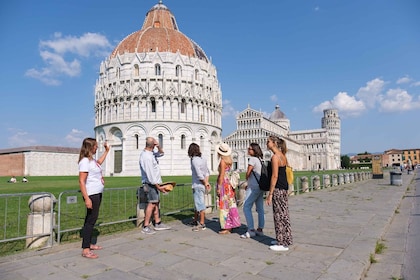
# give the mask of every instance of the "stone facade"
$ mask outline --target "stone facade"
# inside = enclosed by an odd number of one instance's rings
[[[266,147],[267,136],[275,135],[285,139],[288,149],[287,155],[289,163],[295,170],[330,170],[339,169],[341,161],[340,157],[341,137],[341,122],[337,110],[333,109],[324,110],[324,115],[321,121],[322,128],[309,130],[295,131],[290,131],[290,121],[280,109],[278,105],[268,119],[263,113],[255,110],[249,107],[237,115],[237,130],[225,138],[224,142],[228,143],[233,149],[233,153],[234,167],[240,170],[245,171],[247,167],[248,157],[247,148],[251,142],[258,143],[263,150],[264,158],[264,162],[270,160],[271,156],[270,152]]]

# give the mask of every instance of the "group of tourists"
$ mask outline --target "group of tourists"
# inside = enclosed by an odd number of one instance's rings
[[[82,257],[93,259],[99,258],[95,251],[103,248],[92,242],[92,233],[98,216],[104,188],[104,182],[101,165],[104,161],[110,149],[105,141],[104,146],[104,152],[97,160],[93,157],[97,153],[98,144],[95,138],[87,138],[83,140],[79,156],[79,185],[86,208],[86,214],[82,234]],[[286,155],[287,149],[285,141],[276,136],[269,136],[267,140],[267,147],[272,153],[271,161],[272,171],[269,190],[265,198],[265,203],[273,208],[274,225],[276,236],[269,249],[276,251],[287,251],[292,242],[292,238],[288,206],[288,186],[286,178]],[[142,187],[148,201],[145,211],[144,223],[141,231],[145,234],[154,234],[158,231],[171,229],[162,222],[159,209],[160,193],[167,193],[161,177],[158,158],[165,154],[156,139],[152,137],[147,137],[145,148],[140,154],[139,164],[141,173]],[[264,235],[263,229],[265,225],[264,210],[264,193],[259,186],[263,156],[260,146],[256,143],[251,143],[248,148],[249,159],[246,174],[247,183],[245,200],[243,208],[248,230],[240,238],[250,238]],[[224,142],[215,147],[219,157],[218,174],[216,188],[220,227],[219,234],[229,234],[235,229],[240,227],[241,223],[236,200],[235,190],[230,182],[229,175],[232,169],[232,148]],[[205,195],[209,193],[212,187],[209,181],[210,172],[207,166],[207,161],[202,155],[199,145],[191,143],[188,149],[188,155],[191,159],[192,185],[195,213],[191,223],[193,231],[198,232],[206,229],[205,218]],[[258,226],[255,230],[253,218],[252,208],[255,203],[258,217]]]

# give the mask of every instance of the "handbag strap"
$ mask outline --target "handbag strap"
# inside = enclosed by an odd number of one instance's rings
[[[252,169],[252,172],[258,184],[259,184],[259,181],[256,175]],[[261,164],[261,169],[263,164],[263,163],[261,159],[259,159]]]

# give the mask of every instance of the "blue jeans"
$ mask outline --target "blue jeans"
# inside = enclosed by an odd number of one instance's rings
[[[264,209],[264,203],[263,194],[265,193],[258,188],[252,188],[248,187],[246,191],[246,195],[243,210],[246,220],[248,228],[248,230],[254,230],[254,222],[252,212],[252,207],[255,203],[257,211],[258,217],[258,228],[259,228],[263,229],[265,224]]]

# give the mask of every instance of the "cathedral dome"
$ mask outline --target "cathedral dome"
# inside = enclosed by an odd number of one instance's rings
[[[286,115],[280,110],[280,106],[276,104],[275,109],[271,114],[269,118],[272,122],[273,121],[284,119],[286,118]]]
[[[179,31],[175,18],[171,11],[160,1],[147,12],[145,20],[141,29],[129,35],[119,43],[110,56],[111,58],[128,53],[164,52],[179,53],[186,56],[197,58],[204,61],[209,62],[209,61],[205,53],[195,42]]]

